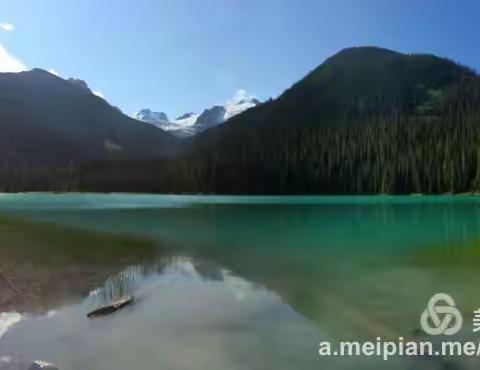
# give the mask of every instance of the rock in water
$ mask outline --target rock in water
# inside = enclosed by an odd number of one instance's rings
[[[46,370],[58,370],[58,367],[51,363],[43,361],[30,361],[23,358],[8,356],[0,357],[0,370],[41,370],[39,369]]]
[[[39,369],[48,370],[58,370],[58,368],[54,365],[50,363],[42,361],[34,361],[29,368],[29,370],[35,370]]]

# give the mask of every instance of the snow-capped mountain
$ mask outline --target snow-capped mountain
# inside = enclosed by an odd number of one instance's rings
[[[164,130],[169,132],[178,137],[182,137],[191,136],[195,134],[195,124],[199,116],[198,114],[194,113],[187,113],[173,120],[162,121],[158,121],[154,124]]]
[[[226,120],[227,109],[223,106],[213,106],[212,108],[204,110],[204,111],[198,118],[196,122],[195,126],[198,132],[200,132],[212,127],[216,126],[222,123]]]
[[[225,114],[224,120],[227,120],[234,116],[260,104],[261,102],[244,90],[238,90],[235,94],[233,98],[229,101],[227,103],[224,107],[226,111]]]
[[[192,136],[208,129],[214,127],[223,123],[234,116],[260,104],[260,101],[253,96],[249,94],[244,90],[240,90],[224,105],[217,105],[205,110],[201,114],[191,113],[187,113],[173,120],[169,120],[167,115],[162,112],[154,112],[149,109],[144,109],[133,115],[133,118],[155,125],[179,137],[185,137]]]
[[[182,137],[194,135],[196,132],[194,127],[196,122],[199,115],[195,113],[187,113],[173,120],[169,120],[167,115],[162,112],[154,112],[148,109],[144,109],[133,115],[133,118],[156,126],[175,135],[175,136]]]
[[[134,118],[149,123],[160,125],[163,123],[168,123],[169,121],[168,117],[165,113],[161,112],[153,112],[149,109],[143,109],[136,113]]]

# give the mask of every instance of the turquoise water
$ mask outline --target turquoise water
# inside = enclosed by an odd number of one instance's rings
[[[319,341],[388,338],[418,338],[420,315],[433,293],[446,292],[454,297],[465,318],[466,326],[460,334],[462,338],[472,337],[471,319],[474,309],[480,307],[478,288],[480,284],[480,198],[469,196],[404,197],[384,196],[360,197],[239,197],[101,194],[0,194],[0,214],[43,223],[61,225],[85,231],[98,231],[145,238],[154,242],[156,252],[138,256],[137,262],[127,261],[119,268],[117,258],[114,271],[128,273],[141,300],[134,306],[93,323],[85,318],[85,313],[101,301],[102,294],[115,283],[115,275],[103,285],[92,284],[90,291],[69,304],[51,308],[50,312],[22,312],[22,319],[0,337],[0,356],[12,353],[54,361],[69,369],[177,368],[182,369],[382,369],[386,366],[382,359],[368,358],[341,359],[320,358],[317,353]],[[457,359],[430,359],[420,363],[422,368],[442,368],[447,365],[474,369],[479,363]],[[417,368],[419,359],[391,359],[389,368],[407,369]]]
[[[320,244],[337,248],[342,247],[410,247],[415,244],[445,243],[467,241],[478,234],[480,223],[480,197],[464,196],[416,196],[304,197],[275,197],[175,196],[171,195],[79,194],[51,195],[46,194],[0,195],[0,211],[22,214],[34,219],[58,222],[83,228],[147,235],[172,242],[203,243],[224,243],[228,245],[274,247],[304,247],[317,249]]]

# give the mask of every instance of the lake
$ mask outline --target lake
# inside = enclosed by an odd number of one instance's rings
[[[430,338],[420,329],[420,316],[433,293],[445,292],[453,297],[464,318],[464,329],[454,337],[478,341],[479,336],[472,332],[473,311],[480,307],[480,198],[472,196],[267,197],[98,194],[0,194],[0,268],[20,294],[0,285],[0,355],[54,362],[61,369],[95,369],[102,370],[135,369],[384,369],[387,363],[390,369],[477,369],[479,363],[473,359],[409,357],[391,358],[388,363],[376,357],[319,357],[319,341],[394,339],[400,337],[414,340]],[[111,315],[89,320],[86,313],[114,298],[131,293],[135,295],[136,303]]]

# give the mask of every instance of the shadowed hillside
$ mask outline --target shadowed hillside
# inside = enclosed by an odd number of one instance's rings
[[[386,119],[401,116],[415,117],[433,120],[440,117],[442,107],[452,94],[455,88],[462,79],[475,76],[474,72],[467,68],[456,64],[451,61],[431,55],[409,55],[374,47],[347,48],[330,58],[300,81],[284,92],[278,99],[266,103],[239,116],[232,119],[231,123],[253,126],[280,127],[336,127],[358,123],[367,123],[371,120]]]
[[[480,78],[471,69],[432,55],[409,55],[375,47],[348,48],[333,56],[280,96],[234,117],[223,125],[206,131],[192,139],[180,141],[171,146],[168,136],[160,130],[143,126],[122,115],[100,99],[89,93],[84,99],[95,108],[109,108],[104,123],[97,125],[95,120],[83,127],[79,120],[65,132],[48,121],[37,128],[43,130],[48,127],[57,139],[60,132],[68,138],[69,148],[81,152],[88,149],[101,154],[106,141],[110,147],[106,160],[100,154],[97,159],[64,162],[54,166],[30,165],[23,167],[8,165],[0,169],[0,189],[4,191],[32,190],[158,192],[176,193],[281,194],[449,193],[480,192]],[[78,112],[74,116],[92,116],[70,100],[63,102],[63,95],[51,103],[51,112]],[[166,155],[165,148],[175,147],[176,156]],[[145,160],[143,154],[156,152],[156,158]],[[93,135],[92,143],[87,146],[85,139]],[[51,122],[61,123],[54,115]],[[122,118],[118,123],[112,119],[117,116]],[[62,89],[67,81],[59,80]],[[145,139],[143,133],[153,134]],[[9,103],[7,111],[13,110]],[[37,109],[43,112],[43,105]]]
[[[150,158],[170,153],[174,140],[170,135],[155,127],[129,118],[116,108],[111,106],[103,99],[93,94],[84,81],[78,80],[65,80],[41,69],[35,69],[27,72],[15,73],[0,73],[0,153],[3,163],[10,160],[45,161],[55,161],[69,159],[81,160],[104,159],[113,157],[124,158]]]

